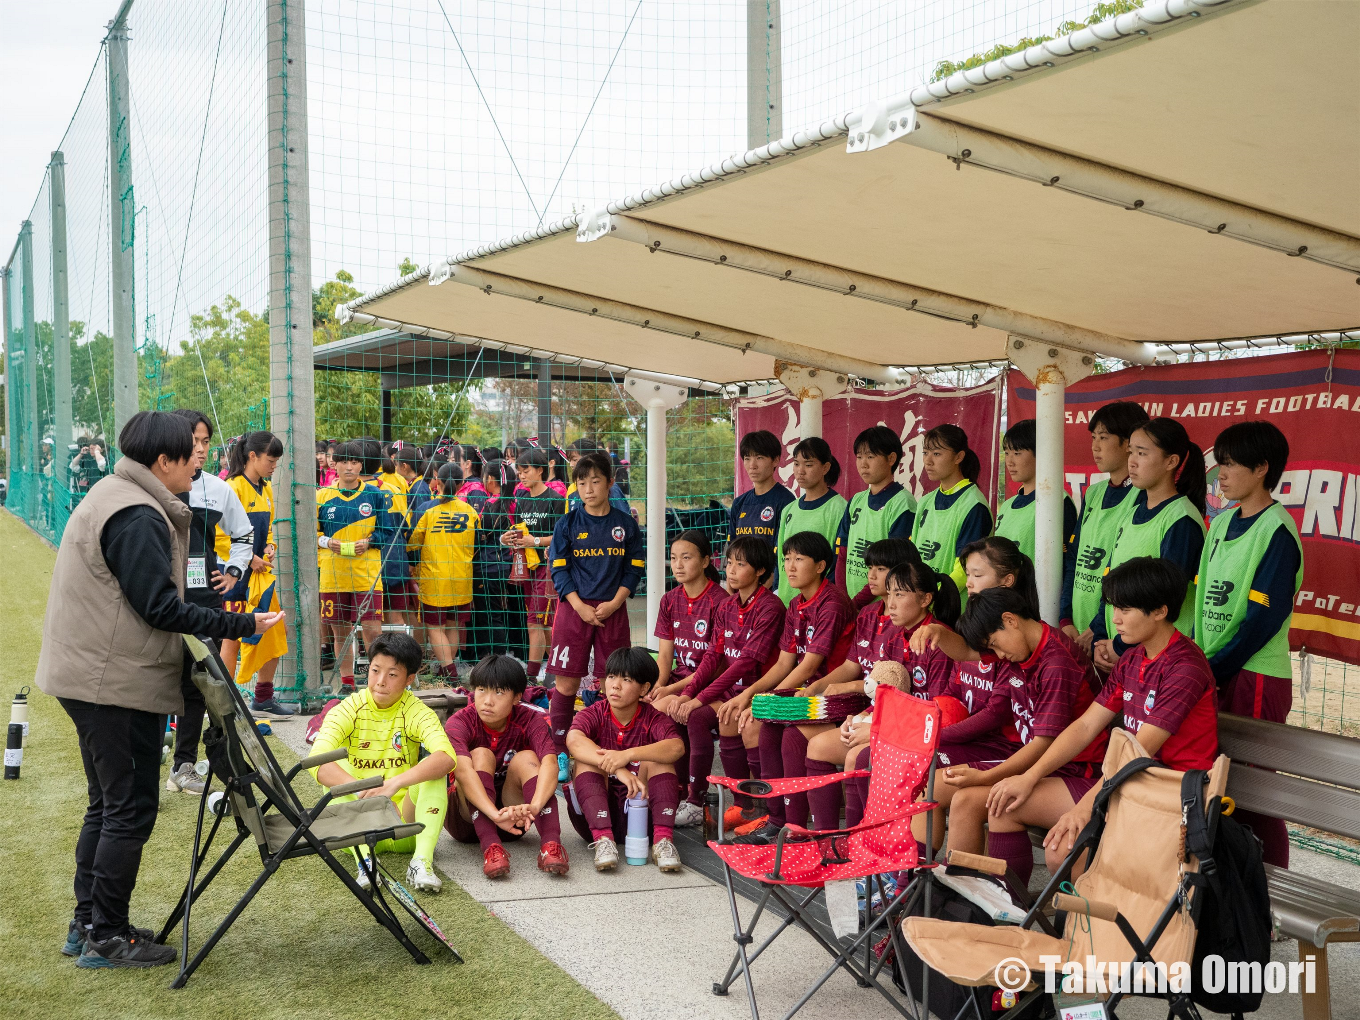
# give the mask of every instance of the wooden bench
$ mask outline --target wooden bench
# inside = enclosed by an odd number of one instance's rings
[[[1226,791],[1238,808],[1347,837],[1360,839],[1360,740],[1337,735],[1228,714],[1219,713],[1219,750],[1233,761]],[[1266,864],[1273,919],[1279,933],[1297,939],[1299,961],[1315,956],[1316,992],[1302,995],[1304,1020],[1329,1020],[1331,1015],[1326,946],[1333,941],[1360,941],[1360,892]],[[1354,990],[1347,994],[1354,1006]]]

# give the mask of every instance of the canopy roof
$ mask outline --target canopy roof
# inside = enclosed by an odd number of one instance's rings
[[[1163,0],[1129,15],[876,104],[582,216],[442,261],[344,306],[340,315],[446,339],[457,333],[645,370],[722,382],[771,377],[776,358],[886,380],[874,366],[930,365],[1002,358],[1008,332],[1140,362],[1151,359],[1151,344],[1346,329],[1360,324],[1360,82],[1344,72],[1320,78],[1312,69],[1346,67],[1360,41],[1360,3]]]

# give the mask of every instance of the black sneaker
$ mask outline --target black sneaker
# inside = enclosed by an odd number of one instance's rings
[[[73,919],[69,924],[67,937],[61,951],[63,956],[76,957],[81,955],[84,949],[92,926],[83,924]],[[134,935],[148,941],[154,939],[154,932],[148,929],[134,928],[130,929]]]
[[[739,845],[769,845],[774,844],[781,828],[768,822],[760,827],[744,835],[735,837],[732,842]]]
[[[173,963],[178,955],[174,947],[153,943],[150,938],[151,933],[133,929],[124,935],[114,936],[101,942],[87,937],[84,950],[76,962],[76,966],[87,969],[108,968],[149,968]]]

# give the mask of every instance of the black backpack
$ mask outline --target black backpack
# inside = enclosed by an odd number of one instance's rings
[[[1206,772],[1189,770],[1183,777],[1181,794],[1186,853],[1195,855],[1200,863],[1198,874],[1186,877],[1197,890],[1191,911],[1197,930],[1193,967],[1194,983],[1193,1002],[1215,1012],[1239,1016],[1259,1009],[1263,992],[1246,990],[1209,992],[1203,987],[1203,959],[1213,954],[1223,959],[1230,969],[1234,963],[1254,964],[1253,970],[1258,974],[1270,960],[1271,912],[1261,844],[1249,827],[1220,814],[1212,847],[1209,843],[1203,791]]]

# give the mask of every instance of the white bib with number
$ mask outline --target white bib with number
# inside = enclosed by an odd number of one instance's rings
[[[191,589],[204,589],[208,587],[206,572],[206,557],[189,557],[187,565],[187,587]]]

